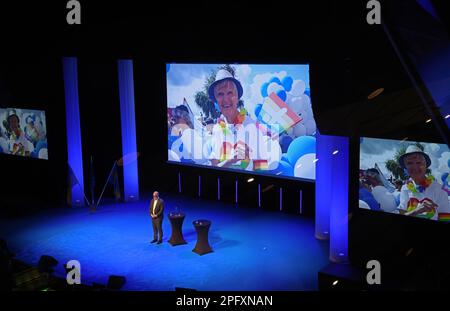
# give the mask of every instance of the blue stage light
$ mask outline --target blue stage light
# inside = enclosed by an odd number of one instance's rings
[[[73,182],[70,190],[72,194],[70,203],[73,205],[84,205],[84,188],[83,165],[82,148],[80,122],[78,87],[77,58],[71,57],[63,57],[63,68],[65,91],[66,113],[67,144],[68,158],[68,163],[77,182]]]
[[[137,154],[135,115],[134,86],[133,73],[133,60],[119,60],[118,63],[119,89],[120,103],[122,142],[122,148],[123,156],[130,154]],[[132,161],[123,166],[124,184],[124,197],[125,201],[133,201],[139,199],[139,189],[138,174],[137,159],[136,161]]]

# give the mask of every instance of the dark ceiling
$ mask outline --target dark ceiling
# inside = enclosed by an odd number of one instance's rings
[[[141,1],[122,1],[116,4],[106,1],[80,1],[82,25],[67,25],[65,1],[58,3],[43,1],[17,2],[8,5],[1,3],[0,20],[3,60],[33,55],[45,58],[69,55],[94,59],[141,58],[150,58],[157,62],[175,61],[180,62],[298,63],[307,62],[311,64],[311,82],[315,116],[322,132],[340,135],[383,136],[401,137],[412,136],[418,139],[442,141],[442,131],[436,130],[443,124],[425,123],[430,114],[405,71],[382,26],[378,25],[368,25],[366,21],[366,1],[247,1],[166,1],[145,3]],[[396,5],[381,0],[383,21],[388,26],[402,16],[405,0],[399,0]],[[373,100],[367,100],[368,94],[381,86],[385,91]],[[435,1],[436,7],[442,10],[444,1]],[[447,24],[448,12],[442,14],[442,18]]]

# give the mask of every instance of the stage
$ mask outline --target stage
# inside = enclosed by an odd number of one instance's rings
[[[92,282],[106,284],[110,275],[126,276],[126,283],[122,290],[144,291],[148,290],[163,291],[173,291],[176,287],[200,290],[236,290],[240,291],[261,290],[289,291],[318,289],[317,275],[319,270],[328,264],[328,242],[314,239],[314,219],[291,214],[241,207],[233,204],[189,198],[161,193],[166,203],[163,222],[164,240],[162,244],[150,244],[153,234],[148,209],[150,198],[131,203],[103,202],[95,213],[90,213],[88,208],[83,207],[46,210],[28,217],[0,220],[0,236],[5,239],[18,260],[36,266],[41,255],[50,255],[59,261],[55,275],[65,278],[64,264],[76,258],[81,264],[81,282],[91,286]],[[198,219],[209,219],[212,223],[209,233],[209,240],[214,252],[200,256],[193,252],[197,236],[192,222]],[[175,211],[176,207],[187,215],[182,228],[187,245],[172,246],[167,242],[170,237],[171,231],[168,213]]]

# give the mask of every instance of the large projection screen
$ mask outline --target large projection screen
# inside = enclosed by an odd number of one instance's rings
[[[0,118],[1,122],[0,127],[0,154],[5,154],[42,159],[48,160],[48,153],[47,144],[45,111],[37,110],[14,108],[0,108]]]
[[[448,145],[428,142],[417,142],[383,139],[363,137],[360,144],[359,198],[359,208],[388,213],[397,214],[433,220],[450,221],[450,151]]]
[[[188,64],[172,63],[166,65],[167,83],[168,162],[258,174],[315,181],[316,147],[316,125],[311,104],[309,77],[309,64],[281,64],[277,65],[257,64]]]

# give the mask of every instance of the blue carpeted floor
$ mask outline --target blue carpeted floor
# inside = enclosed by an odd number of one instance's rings
[[[87,208],[68,208],[44,211],[37,215],[19,219],[0,220],[0,236],[5,238],[18,259],[35,266],[42,254],[54,256],[59,262],[56,272],[58,276],[65,277],[62,264],[74,258],[81,262],[81,283],[88,284],[94,282],[106,284],[109,275],[123,275],[127,280],[123,290],[173,290],[177,287],[207,290],[317,290],[317,272],[328,263],[328,243],[314,239],[314,219],[289,214],[237,207],[230,204],[192,199],[173,195],[164,197],[166,204],[164,224],[164,243],[157,245],[149,243],[153,236],[148,209],[149,200],[125,204],[103,203],[95,214],[90,214]],[[209,239],[214,252],[201,256],[193,252],[196,240],[196,233],[192,223],[196,219],[208,219],[212,221]],[[167,214],[174,210],[176,205],[187,215],[183,227],[184,236],[188,244],[173,247],[168,242],[171,230]]]

